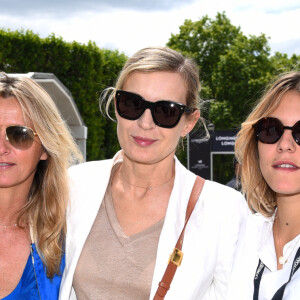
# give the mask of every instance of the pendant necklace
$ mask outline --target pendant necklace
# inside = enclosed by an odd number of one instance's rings
[[[168,183],[174,178],[175,174],[171,176],[171,178],[159,185],[155,186],[146,187],[135,185],[129,182],[124,178],[126,177],[121,176],[125,179],[123,179],[127,184],[138,188],[145,189],[145,190],[152,191],[153,189],[161,187],[167,184]]]
[[[277,218],[276,226],[277,224],[276,228],[277,227],[276,233],[277,237],[277,243],[280,250],[282,247],[282,254],[280,257],[279,255],[278,262],[280,265],[284,265],[286,261],[283,255],[283,247],[281,243],[281,240],[279,234],[279,221]]]

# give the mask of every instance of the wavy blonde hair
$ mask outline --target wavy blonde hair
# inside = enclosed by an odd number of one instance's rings
[[[289,91],[297,91],[300,95],[300,71],[282,74],[271,83],[266,89],[263,95],[246,120],[243,124],[237,136],[235,147],[235,155],[240,165],[238,174],[241,180],[242,188],[243,193],[247,196],[248,205],[253,212],[258,212],[267,217],[273,216],[277,205],[276,200],[276,194],[269,186],[262,175],[259,165],[258,146],[253,126],[261,118],[269,116],[279,105],[284,94]]]
[[[38,250],[47,270],[47,276],[52,277],[56,274],[60,274],[60,264],[63,253],[65,235],[66,233],[66,209],[68,202],[69,196],[67,168],[72,164],[83,160],[82,156],[55,104],[52,99],[44,89],[32,80],[26,77],[9,77],[4,73],[0,73],[0,96],[4,98],[15,97],[19,103],[22,109],[25,122],[31,122],[41,141],[42,145],[48,156],[47,160],[39,162],[37,168],[30,191],[28,201],[18,214],[18,225],[30,222],[31,233]]]

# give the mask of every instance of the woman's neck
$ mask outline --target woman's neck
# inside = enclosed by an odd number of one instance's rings
[[[125,157],[120,167],[119,172],[120,179],[128,184],[132,186],[141,187],[146,189],[158,187],[174,178],[175,172],[175,163],[174,158],[159,162],[160,163],[148,165],[134,162]]]
[[[277,260],[277,269],[280,270],[282,269],[284,264],[289,260],[289,257],[284,256],[283,250],[285,245],[296,237],[300,234],[300,220],[299,216],[300,210],[300,199],[299,195],[277,195],[277,209],[273,226],[273,230],[274,242]]]
[[[28,200],[28,192],[23,194],[17,193],[14,189],[10,188],[1,188],[0,191],[1,196],[0,199],[0,224],[3,225],[8,225],[13,224],[15,223],[18,216],[18,212],[25,206]]]
[[[277,207],[276,220],[278,228],[284,244],[290,241],[296,237],[300,232],[300,195],[281,195],[277,197]]]

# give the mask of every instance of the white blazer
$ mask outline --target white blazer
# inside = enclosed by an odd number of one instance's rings
[[[182,250],[184,254],[182,264],[178,268],[165,299],[205,299],[209,300],[220,299],[225,299],[229,277],[240,227],[246,218],[248,211],[244,197],[238,192],[231,188],[206,180],[200,197],[187,225]],[[119,153],[117,153],[114,159],[84,163],[70,168],[69,172],[71,184],[71,204],[67,216],[66,259],[66,265],[61,283],[59,300],[76,299],[76,295],[72,286],[73,278],[76,266],[85,242],[98,212],[108,184],[112,167],[118,161],[117,157]],[[195,179],[195,174],[187,170],[175,156],[175,179],[159,241],[150,297],[153,298],[167,265],[169,256],[173,249],[184,225],[186,209],[189,198]]]

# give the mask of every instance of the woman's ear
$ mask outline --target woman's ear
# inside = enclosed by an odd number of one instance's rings
[[[186,123],[181,135],[183,137],[184,137],[194,128],[200,117],[200,112],[197,108],[192,114],[188,115],[186,119]]]
[[[40,160],[47,160],[48,159],[48,155],[46,149],[45,151],[44,147],[42,147],[42,152],[40,158]]]

